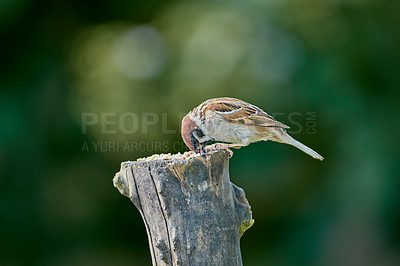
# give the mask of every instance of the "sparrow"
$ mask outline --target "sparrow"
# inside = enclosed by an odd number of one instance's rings
[[[229,151],[232,157],[231,148],[240,148],[259,141],[273,141],[291,145],[310,155],[314,158],[322,161],[324,158],[313,150],[291,137],[286,131],[289,127],[286,125],[277,121],[271,116],[258,107],[244,101],[233,98],[224,97],[206,100],[187,114],[182,120],[181,133],[184,142],[189,149],[198,153],[203,153],[211,150],[220,149],[225,149]],[[218,142],[211,145],[210,144],[214,142]]]

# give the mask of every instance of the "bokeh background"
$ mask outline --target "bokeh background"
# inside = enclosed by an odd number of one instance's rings
[[[398,137],[400,108],[399,78],[400,68],[400,2],[385,0],[285,0],[183,1],[137,0],[96,1],[2,0],[0,4],[0,129],[0,265],[149,265],[151,261],[145,229],[139,214],[132,204],[113,187],[112,180],[122,161],[131,160],[157,153],[186,152],[179,135],[180,117],[207,98],[223,96],[237,97],[257,105],[291,127],[291,135],[324,155],[325,161],[319,162],[289,146],[270,142],[258,143],[237,151],[230,161],[231,180],[246,191],[256,222],[241,240],[244,265],[400,265],[400,153]]]

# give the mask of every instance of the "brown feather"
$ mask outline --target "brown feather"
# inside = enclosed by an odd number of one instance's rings
[[[289,128],[289,127],[277,121],[271,116],[265,112],[261,109],[255,106],[240,100],[231,98],[218,98],[213,101],[207,108],[214,111],[228,121],[232,123],[237,123],[255,126],[260,127],[268,127]]]

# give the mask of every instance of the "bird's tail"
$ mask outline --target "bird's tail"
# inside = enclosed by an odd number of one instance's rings
[[[296,140],[288,134],[285,131],[283,135],[284,141],[280,141],[293,146],[299,149],[305,153],[306,153],[314,158],[322,161],[324,158],[319,154],[315,151],[303,144]]]

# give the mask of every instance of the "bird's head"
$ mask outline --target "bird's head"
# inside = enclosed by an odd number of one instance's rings
[[[199,147],[199,142],[197,138],[195,137],[193,133],[198,127],[194,121],[190,118],[189,113],[182,119],[181,132],[182,137],[187,147],[191,150],[195,150]]]

